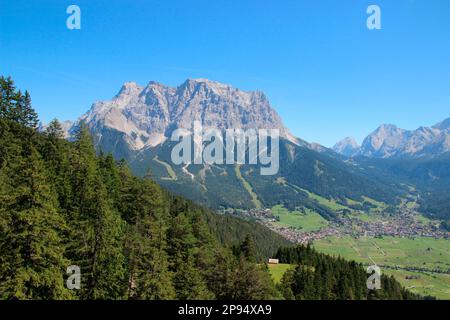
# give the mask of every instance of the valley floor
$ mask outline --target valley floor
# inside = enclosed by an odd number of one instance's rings
[[[320,252],[342,257],[348,260],[354,260],[366,266],[376,264],[380,267],[383,274],[392,275],[406,288],[413,292],[426,296],[433,296],[439,299],[450,300],[450,241],[443,239],[432,239],[426,238],[404,239],[392,237],[378,238],[369,237],[356,239],[349,237],[338,238],[332,237],[314,242],[314,248]],[[287,264],[270,264],[269,269],[275,282],[279,283],[284,273],[294,266]]]
[[[442,299],[450,299],[450,243],[449,234],[439,229],[438,222],[430,220],[418,213],[413,202],[405,202],[397,208],[395,214],[384,212],[383,206],[380,202],[377,209],[369,212],[351,211],[347,214],[338,215],[336,221],[327,221],[315,212],[306,208],[302,208],[297,211],[290,211],[280,205],[269,209],[256,209],[245,211],[239,211],[239,215],[254,219],[293,242],[301,244],[312,243],[318,251],[356,261],[366,266],[373,265],[378,265],[383,273],[392,275],[407,288],[414,292],[424,295],[430,295]],[[287,265],[269,266],[274,278],[277,282],[290,266]],[[317,199],[325,204],[327,200]]]
[[[314,242],[314,246],[318,251],[333,255],[338,255],[346,259],[354,260],[367,266],[376,264],[380,267],[383,273],[392,275],[407,288],[414,292],[424,295],[431,295],[441,299],[450,299],[450,241],[446,239],[436,239],[423,237],[409,238],[383,237],[379,238],[371,237],[362,237],[358,238],[346,237],[332,237],[323,239]]]

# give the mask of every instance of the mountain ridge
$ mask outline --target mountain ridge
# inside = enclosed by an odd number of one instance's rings
[[[123,134],[122,138],[132,149],[137,151],[150,147],[155,147],[168,139],[173,131],[178,128],[191,129],[193,121],[200,121],[205,128],[230,129],[280,129],[280,136],[296,143],[301,143],[283,124],[281,118],[271,106],[264,93],[257,91],[243,91],[226,84],[205,79],[188,79],[177,87],[169,87],[155,81],[150,81],[145,87],[133,82],[126,82],[111,100],[95,102],[87,112],[70,128],[68,132],[73,132],[81,121],[86,123],[97,140],[101,139],[106,128],[115,130]]]
[[[360,147],[354,144],[347,138],[337,143],[333,148],[334,151],[348,157],[354,157],[361,156],[371,158],[379,158],[383,159],[396,158],[421,158],[426,157],[431,158],[436,157],[450,151],[450,118],[448,118],[430,127],[426,127],[422,126],[414,130],[406,130],[398,127],[392,124],[382,124],[365,138]]]

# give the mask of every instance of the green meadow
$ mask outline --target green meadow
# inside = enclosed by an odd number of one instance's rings
[[[275,283],[279,283],[280,282],[282,277],[286,271],[292,267],[292,265],[288,264],[268,264],[269,270]]]
[[[285,227],[291,227],[296,229],[300,229],[307,232],[319,230],[324,227],[328,225],[328,222],[321,216],[317,213],[309,209],[305,208],[304,212],[296,211],[290,211],[285,208],[281,205],[276,205],[271,210],[273,215],[279,217],[279,221],[275,222],[275,224]]]
[[[425,296],[428,295],[437,297],[439,299],[443,299],[450,300],[450,274],[441,274],[429,272],[423,272],[400,270],[395,270],[385,269],[384,273],[388,275],[393,275],[404,287],[413,292],[415,292]]]
[[[376,264],[381,266],[383,272],[394,275],[404,286],[415,292],[425,295],[433,295],[442,299],[450,299],[450,240],[419,237],[415,238],[403,238],[387,237],[379,238],[365,237],[356,239],[351,237],[331,237],[314,242],[314,247],[319,251],[332,255],[339,256],[368,265]]]

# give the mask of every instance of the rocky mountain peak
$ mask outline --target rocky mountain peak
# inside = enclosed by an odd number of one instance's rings
[[[363,155],[368,156],[382,157],[382,158],[394,156],[400,146],[405,142],[405,130],[401,129],[394,125],[390,124],[383,124],[377,128],[377,129],[364,139],[361,148]]]
[[[381,137],[384,136],[395,134],[401,134],[405,131],[404,130],[397,127],[396,125],[392,124],[382,124],[371,134],[376,135],[377,135]]]
[[[448,118],[443,121],[433,126],[432,128],[440,130],[450,131],[450,118]]]
[[[431,127],[426,127],[422,126],[415,130],[405,130],[391,124],[383,124],[365,138],[362,145],[356,153],[349,152],[352,147],[346,148],[350,141],[341,141],[332,149],[342,154],[351,156],[360,155],[368,157],[384,158],[403,157],[433,157],[441,154],[450,151],[450,118],[449,118]]]
[[[353,137],[347,137],[335,144],[332,149],[336,152],[342,154],[346,156],[351,157],[358,153],[360,148],[359,144],[356,141]]]
[[[143,87],[139,86],[137,83],[133,82],[127,82],[123,84],[117,96],[128,95],[138,94],[139,92],[143,90]]]
[[[281,136],[295,143],[297,139],[285,128],[280,118],[263,93],[256,91],[243,91],[226,84],[206,79],[189,79],[177,87],[170,87],[151,80],[144,88],[134,82],[128,82],[123,85],[119,92],[112,100],[96,102],[87,113],[83,115],[80,119],[88,124],[97,142],[106,134],[111,135],[113,131],[119,134],[128,146],[135,150],[155,146],[165,141],[176,128],[192,129],[193,121],[201,121],[204,127],[211,127],[221,129],[279,129]]]

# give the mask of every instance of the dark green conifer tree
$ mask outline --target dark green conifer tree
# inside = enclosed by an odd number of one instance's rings
[[[125,224],[117,212],[111,209],[106,190],[99,172],[98,163],[93,145],[87,126],[82,123],[77,133],[71,160],[72,174],[72,202],[70,225],[72,231],[73,239],[69,254],[74,256],[74,260],[81,267],[82,279],[81,298],[88,299],[121,299],[126,293],[127,288],[124,249]]]
[[[13,119],[11,112],[14,108],[16,92],[15,88],[14,83],[10,77],[6,78],[2,76],[0,79],[0,88],[1,92],[0,97],[0,118],[11,120]]]
[[[0,251],[2,252],[0,260],[0,294],[2,298],[35,299],[64,299],[71,298],[71,294],[65,286],[64,279],[65,270],[69,265],[69,261],[63,257],[64,249],[60,235],[65,227],[64,221],[58,212],[56,199],[46,178],[46,171],[41,159],[35,148],[26,142],[21,158],[16,158],[10,162],[10,166],[2,168],[0,176],[3,182],[0,188]]]
[[[128,296],[133,299],[175,299],[175,292],[172,282],[172,274],[169,270],[166,236],[167,232],[167,219],[164,215],[162,204],[162,195],[160,189],[152,182],[148,180],[140,180],[129,175],[129,171],[125,170],[122,175],[126,177],[123,183],[120,194],[120,210],[123,215],[131,225],[127,238],[128,266],[129,282]]]

